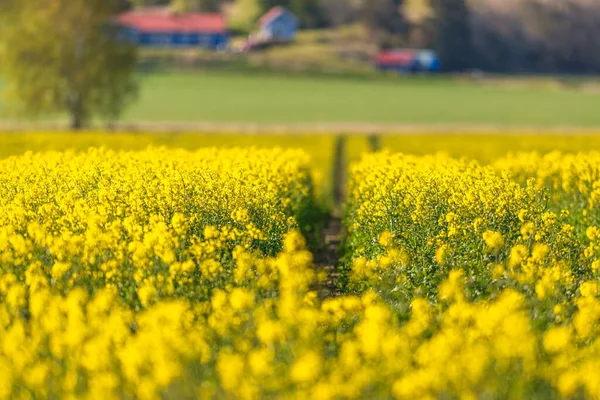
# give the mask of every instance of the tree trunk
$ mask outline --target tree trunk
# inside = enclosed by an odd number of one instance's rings
[[[84,119],[83,106],[82,102],[81,97],[77,95],[73,100],[70,109],[71,118],[70,129],[74,131],[81,130],[84,126]]]
[[[72,113],[71,118],[71,120],[70,129],[76,131],[81,130],[83,127],[83,121],[80,114],[76,113]]]

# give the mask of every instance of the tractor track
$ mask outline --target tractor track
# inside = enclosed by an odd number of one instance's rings
[[[336,140],[335,154],[333,162],[333,199],[334,203],[332,212],[322,233],[321,246],[315,253],[315,266],[318,271],[325,271],[328,277],[320,284],[319,293],[322,298],[337,297],[340,293],[339,281],[340,273],[339,269],[340,263],[340,249],[343,231],[342,220],[342,207],[345,195],[347,158],[346,157],[346,138],[340,135]]]

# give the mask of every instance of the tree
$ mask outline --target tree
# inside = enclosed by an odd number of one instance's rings
[[[408,30],[408,25],[401,12],[403,3],[403,0],[366,0],[363,5],[362,16],[363,23],[370,31],[373,41],[377,42],[380,47],[395,47],[404,44],[406,35]]]
[[[534,69],[538,71],[556,73],[597,73],[600,69],[600,7],[598,3],[572,0],[565,0],[559,3],[551,3],[538,0],[531,0],[520,6],[521,15],[526,23],[527,31],[534,45],[529,51],[533,56]]]
[[[306,28],[321,28],[325,26],[327,22],[323,14],[320,5],[320,0],[291,0],[289,6],[290,10],[296,14],[301,22],[302,26]]]
[[[278,6],[282,6],[287,8],[296,15],[299,20],[301,25],[306,28],[317,28],[325,26],[326,22],[319,3],[320,0],[259,0],[259,6],[261,10],[261,13],[265,13],[273,7]]]
[[[471,40],[470,15],[470,11],[466,0],[436,0],[435,8],[437,28],[437,46],[441,64],[443,69],[450,72],[457,71],[463,71],[471,66],[472,53],[473,49]]]
[[[132,0],[132,2],[135,6],[136,7],[149,7],[166,6],[170,4],[170,0]]]
[[[410,47],[415,48],[429,48],[435,45],[435,33],[436,29],[434,20],[435,14],[430,0],[405,0],[403,7],[403,12],[404,18],[409,22],[410,26],[407,42]]]
[[[260,15],[261,11],[259,0],[237,0],[233,9],[232,15],[230,17],[230,22],[233,27],[239,30],[248,31],[252,30],[255,26]]]
[[[221,7],[220,0],[171,0],[170,5],[171,10],[178,12],[219,12]]]
[[[0,27],[0,72],[7,82],[7,99],[19,111],[33,115],[48,112],[69,112],[72,129],[81,129],[94,115],[116,119],[136,92],[134,77],[136,62],[136,49],[120,36],[121,29],[111,21],[115,15],[128,7],[123,0],[4,0],[3,6],[4,18]]]
[[[361,5],[356,2],[345,0],[320,0],[320,5],[321,11],[329,26],[336,27],[345,24],[354,23],[358,21],[360,16]]]

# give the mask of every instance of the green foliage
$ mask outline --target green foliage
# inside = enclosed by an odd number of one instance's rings
[[[435,12],[432,0],[405,0],[402,12],[405,17],[410,24],[407,42],[408,47],[415,48],[433,48],[435,44],[435,37],[438,25],[435,22]]]
[[[168,6],[175,12],[219,12],[220,10],[221,0],[132,0],[133,4],[138,8],[157,7]]]
[[[437,30],[437,43],[438,51],[442,67],[446,71],[461,71],[471,67],[472,51],[470,20],[470,12],[466,0],[436,0]]]
[[[171,9],[176,12],[220,12],[220,0],[171,0],[170,5]]]
[[[137,7],[148,7],[165,6],[169,4],[171,2],[168,0],[133,0],[134,5]]]
[[[600,5],[592,3],[588,4],[575,1],[566,1],[555,4],[536,0],[531,0],[522,4],[520,12],[526,22],[531,38],[530,56],[533,60],[533,68],[538,70],[554,72],[567,71],[590,73],[597,73],[600,69],[600,53],[598,49],[600,45]]]
[[[112,17],[126,8],[126,4],[120,0],[56,0],[49,4],[42,0],[20,0],[5,4],[5,18],[0,29],[0,72],[7,79],[6,98],[16,111],[32,115],[50,112],[68,112],[71,117],[71,127],[78,130],[95,115],[114,119],[119,116],[124,107],[136,92],[134,77],[136,61],[136,50],[118,38],[119,28],[110,22]]]
[[[255,25],[260,15],[262,10],[259,3],[259,0],[237,0],[235,6],[233,13],[230,18],[230,24],[236,29],[247,31],[250,31]]]
[[[260,8],[262,12],[266,12],[273,7],[278,6],[282,6],[287,8],[295,14],[299,19],[303,27],[310,28],[322,27],[326,25],[326,22],[321,9],[319,0],[259,0]]]
[[[398,47],[404,45],[404,38],[407,32],[408,26],[401,12],[402,8],[402,0],[372,0],[364,3],[362,13],[362,19],[364,24],[368,28],[380,47]]]

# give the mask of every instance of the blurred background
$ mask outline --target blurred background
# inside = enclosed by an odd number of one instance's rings
[[[600,80],[600,2],[594,0],[122,0],[0,0],[0,129],[5,131],[81,129],[143,131],[364,133],[429,131],[578,130],[593,130],[600,126]]]

